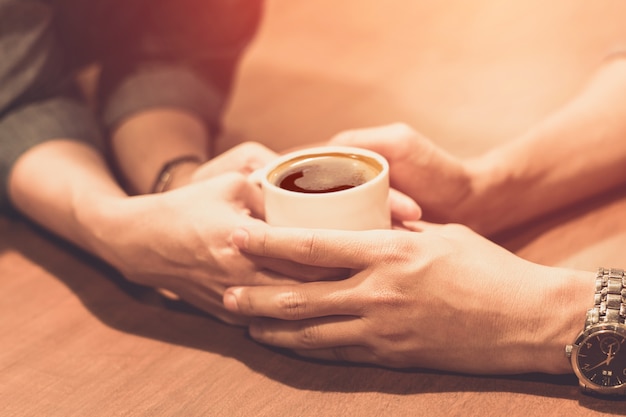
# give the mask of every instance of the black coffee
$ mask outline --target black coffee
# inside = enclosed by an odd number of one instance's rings
[[[310,193],[330,193],[353,188],[373,179],[382,171],[382,166],[376,160],[362,155],[338,153],[326,153],[295,158],[282,164],[271,172],[269,176],[270,181],[282,188],[293,192]]]

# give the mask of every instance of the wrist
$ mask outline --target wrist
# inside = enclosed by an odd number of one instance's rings
[[[547,200],[541,197],[544,187],[544,183],[540,176],[527,168],[527,159],[521,153],[514,159],[506,149],[495,149],[479,157],[466,161],[465,167],[471,180],[471,191],[463,205],[458,209],[469,226],[482,235],[491,236],[517,226],[547,211]]]
[[[557,273],[553,284],[546,293],[542,303],[545,315],[538,330],[537,351],[529,360],[537,362],[537,358],[545,358],[537,371],[553,374],[572,373],[572,365],[564,353],[565,346],[571,344],[584,327],[586,312],[593,304],[596,273],[588,271],[578,271],[554,268]]]
[[[201,162],[209,159],[210,151],[210,135],[204,123],[194,115],[181,110],[157,108],[143,111],[130,117],[118,126],[112,133],[110,142],[112,155],[115,162],[119,177],[130,194],[146,194],[150,193],[165,165],[181,156],[196,155]],[[145,151],[150,148],[150,152]]]
[[[182,186],[190,183],[194,172],[204,161],[202,157],[195,155],[186,155],[167,161],[159,171],[151,189],[151,193],[158,193],[181,187]]]
[[[119,255],[115,249],[119,246],[116,241],[119,237],[128,235],[127,231],[132,229],[132,221],[142,217],[134,217],[128,210],[128,201],[132,198],[124,194],[116,195],[107,195],[96,192],[90,195],[85,195],[77,202],[76,219],[84,233],[84,245],[89,252],[117,269],[120,265]]]
[[[505,209],[507,203],[515,192],[509,188],[514,186],[508,178],[509,174],[494,154],[489,153],[479,157],[466,160],[463,165],[466,177],[468,178],[469,190],[457,206],[455,210],[460,222],[468,226],[481,235],[491,235],[501,230],[507,222]]]

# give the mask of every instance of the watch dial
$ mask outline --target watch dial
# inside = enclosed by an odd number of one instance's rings
[[[592,334],[580,343],[577,355],[578,366],[582,375],[590,382],[595,385],[601,387],[615,387],[626,383],[626,337],[611,331],[603,331]]]

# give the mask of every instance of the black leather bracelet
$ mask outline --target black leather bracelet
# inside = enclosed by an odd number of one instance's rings
[[[177,167],[184,164],[191,163],[201,164],[205,161],[200,157],[196,155],[186,155],[174,159],[164,164],[158,174],[154,184],[150,191],[153,193],[159,193],[167,191],[172,181],[174,172]]]

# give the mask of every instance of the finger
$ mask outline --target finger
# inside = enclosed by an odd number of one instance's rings
[[[195,289],[190,290],[184,287],[173,289],[173,291],[176,295],[189,304],[207,313],[228,324],[240,326],[246,325],[251,321],[249,317],[228,310],[224,308],[223,303],[220,303],[220,296],[202,289]]]
[[[284,286],[289,285],[295,285],[310,281],[333,280],[333,277],[321,277],[318,279],[311,278],[311,279],[293,276],[287,273],[282,273],[270,269],[260,268],[254,273],[254,277],[252,282],[245,285],[258,286],[276,286],[280,285]]]
[[[241,208],[252,213],[257,217],[262,217],[264,212],[263,195],[261,190],[254,184],[248,181],[245,175],[233,172],[222,174],[211,181],[211,186],[216,187],[215,183],[218,183],[217,187],[223,187],[224,193],[224,198],[233,202],[238,202]]]
[[[353,129],[341,132],[331,138],[329,144],[340,145],[369,147],[372,146],[376,147],[380,145],[391,137],[403,136],[407,134],[413,134],[414,132],[408,125],[401,123],[393,123],[384,125],[358,129]]]
[[[271,273],[289,277],[301,281],[337,280],[346,278],[350,276],[352,270],[345,268],[329,268],[304,265],[286,260],[265,257],[248,254],[243,255],[258,267]]]
[[[359,363],[376,364],[382,364],[379,358],[368,348],[364,346],[339,346],[320,349],[296,349],[295,353],[301,356],[320,360]]]
[[[385,245],[385,240],[390,238],[393,231],[385,230],[359,231],[344,231],[320,229],[309,229],[274,227],[256,224],[250,224],[242,228],[235,229],[231,237],[233,242],[243,251],[256,255],[287,260],[306,265],[358,269],[362,269],[378,258],[381,245]]]
[[[265,211],[263,194],[260,188],[250,182],[246,181],[246,185],[242,187],[241,195],[240,196],[243,202],[244,207],[250,210],[251,214],[258,219],[265,219]]]
[[[392,217],[395,221],[416,221],[420,219],[422,214],[420,206],[411,198],[405,194],[395,189],[390,189],[389,199]]]
[[[407,223],[411,225],[409,227],[411,230],[424,232],[431,231],[437,231],[441,229],[444,225],[438,223],[434,223],[421,220],[414,222],[409,222]]]
[[[270,161],[276,158],[278,154],[266,147],[258,143],[250,142],[245,142],[234,147],[217,156],[198,169],[193,179],[206,179],[230,171],[235,171],[245,175],[249,174],[255,170],[260,168]]]
[[[267,317],[285,320],[297,320],[336,315],[353,315],[358,316],[362,313],[363,305],[356,296],[351,296],[355,293],[350,287],[349,280],[338,281],[316,282],[284,286],[231,287],[224,292],[223,303],[225,308],[232,312],[248,316]]]
[[[394,159],[397,154],[404,152],[404,148],[396,146],[406,139],[415,136],[416,132],[406,124],[400,123],[395,123],[377,127],[351,130],[340,133],[330,139],[330,143],[336,145],[354,146],[366,148],[379,153],[389,158]]]
[[[358,318],[350,316],[333,316],[299,321],[286,321],[271,319],[252,319],[249,329],[250,336],[257,341],[274,346],[292,349],[303,349],[308,350],[325,349],[343,346],[358,344],[362,325]]]

